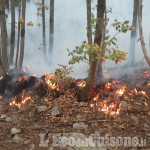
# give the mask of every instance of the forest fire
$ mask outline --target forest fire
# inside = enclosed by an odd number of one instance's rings
[[[96,86],[94,86],[94,93],[92,94],[96,95],[91,99],[89,107],[93,110],[95,111],[95,110],[103,112],[106,114],[113,115],[119,115],[121,110],[121,106],[120,97],[121,97],[125,94],[126,90],[126,85],[122,86],[117,90],[115,90],[117,85],[119,85],[119,81],[115,81],[113,80],[112,82],[108,82],[103,86],[105,87],[101,89]],[[78,82],[77,83],[77,87],[80,89],[84,88],[86,85],[86,81],[80,81]]]
[[[11,106],[15,106],[19,108],[20,109],[22,105],[24,105],[27,101],[31,100],[31,97],[29,96],[27,96],[23,93],[21,97],[17,96],[19,97],[15,96],[17,97],[11,99],[12,101],[8,104]]]
[[[139,86],[132,89],[130,86],[130,80],[127,84],[125,80],[113,80],[108,82],[104,82],[106,83],[99,86],[94,85],[93,96],[90,101],[89,107],[93,110],[99,111],[109,115],[119,115],[122,107],[121,102],[123,99],[127,99],[131,97],[130,96],[134,95],[135,96],[141,96],[148,97],[147,95],[147,91],[142,86],[146,85],[146,87],[150,87],[149,79],[150,75],[149,71],[143,71],[143,73],[139,76],[142,82],[143,80],[143,84],[140,88]],[[18,78],[15,84],[15,88],[19,91],[16,95],[11,95],[15,98],[12,98],[10,103],[8,104],[11,106],[15,106],[19,108],[20,109],[22,105],[24,105],[27,101],[31,100],[31,96],[26,96],[24,93],[21,95],[23,89],[27,87],[32,85],[32,81],[31,77],[33,77],[25,73],[26,71],[27,70],[23,69],[23,73],[19,74]],[[44,78],[45,83],[53,90],[65,92],[66,88],[66,84],[65,79],[59,79],[54,75],[50,74],[46,74]],[[76,82],[76,86],[77,86],[81,93],[81,89],[84,89],[86,85],[86,81],[85,80],[81,80]],[[3,80],[3,78],[0,79]],[[3,99],[3,94],[2,97]],[[20,95],[22,96],[17,96]]]

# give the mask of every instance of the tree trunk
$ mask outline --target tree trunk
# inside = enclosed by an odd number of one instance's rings
[[[130,65],[132,65],[133,67],[135,60],[135,48],[137,36],[138,30],[138,10],[139,0],[134,0],[134,3],[133,16],[132,26],[136,27],[136,29],[134,32],[132,29],[131,33],[130,48],[129,57],[130,55],[130,59],[129,62],[130,60]]]
[[[45,4],[45,0],[42,0],[42,18],[43,32],[43,51],[45,58],[46,56],[46,41],[45,28],[45,7],[44,9]]]
[[[96,29],[94,43],[98,44],[96,45],[101,45],[102,34],[103,24],[104,13],[106,8],[106,1],[104,0],[98,0],[97,11],[97,20]],[[96,57],[96,54],[94,53],[91,58],[90,67],[89,74],[88,72],[88,77],[86,83],[85,91],[86,95],[86,99],[84,100],[87,100],[91,98],[93,90],[93,88],[95,77],[97,65],[98,60],[94,57]],[[94,60],[94,61],[91,60],[95,59]]]
[[[143,33],[142,24],[142,0],[139,0],[139,12],[138,16],[139,24],[139,29],[140,37],[141,45],[143,52],[145,58],[149,66],[150,66],[150,59],[147,53],[147,51],[145,45]]]
[[[2,49],[1,47],[2,51],[2,65],[6,73],[7,72],[9,71],[9,66],[7,52],[7,37],[6,24],[5,15],[4,0],[1,0],[0,3],[0,15],[1,29],[1,33],[2,45]]]
[[[96,85],[100,85],[102,81],[103,77],[102,64],[102,60],[98,60],[98,62],[96,74]],[[106,35],[106,31],[107,19],[107,15],[105,10],[103,25],[102,38],[103,41]],[[102,55],[103,56],[105,52],[105,48],[104,44],[101,44],[102,50],[101,56]]]
[[[16,54],[15,67],[17,70],[18,66],[18,60],[19,54],[20,40],[20,22],[19,21],[21,13],[21,4],[19,4],[18,14],[19,12],[18,19],[18,29],[17,42],[17,49]]]
[[[10,64],[14,63],[13,62],[14,54],[15,40],[15,0],[11,0],[11,34],[10,45],[11,43],[10,50]]]
[[[91,0],[86,0],[87,8],[87,32],[88,44],[91,45],[92,45],[92,32],[91,19]],[[91,56],[89,56],[89,64],[91,60]]]
[[[4,2],[5,4],[5,8],[9,10],[9,0],[5,0]]]
[[[52,63],[53,55],[53,51],[54,37],[54,0],[50,0],[50,8],[51,6],[50,13],[50,26],[49,41],[49,53],[50,63]]]
[[[18,67],[21,68],[23,63],[24,54],[24,50],[25,36],[25,20],[26,6],[26,0],[23,0],[22,3],[22,18],[24,19],[24,23],[22,24],[21,25],[21,41],[20,54]]]

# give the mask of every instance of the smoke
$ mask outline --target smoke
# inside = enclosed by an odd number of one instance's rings
[[[86,11],[86,0],[55,0],[55,4],[54,17],[55,18],[54,25],[54,46],[53,61],[53,65],[48,64],[44,57],[42,46],[43,48],[42,27],[37,26],[39,23],[42,24],[42,17],[37,16],[37,6],[34,5],[33,2],[27,3],[26,14],[26,25],[30,20],[34,23],[33,27],[26,26],[25,41],[25,54],[23,66],[29,66],[32,73],[40,76],[46,73],[50,72],[54,73],[54,70],[58,67],[57,64],[68,65],[69,57],[68,58],[67,48],[73,50],[75,46],[80,45],[82,41],[87,40],[86,26],[87,22]],[[110,24],[116,19],[121,20],[119,21],[129,20],[131,25],[132,23],[133,5],[133,1],[129,0],[122,1],[118,0],[107,0],[107,9],[112,8],[113,12],[108,14],[109,22]],[[143,25],[145,40],[146,43],[148,43],[150,30],[149,26],[150,22],[148,18],[147,14],[149,14],[149,7],[150,1],[144,1],[143,4],[144,5],[143,10]],[[117,35],[119,47],[120,50],[124,50],[129,54],[130,42],[130,37],[131,33],[129,32],[126,34],[120,34],[118,37]],[[87,76],[88,64],[86,63],[81,63],[74,66],[74,71],[72,76],[76,78],[84,78]],[[45,10],[46,14],[45,13],[46,19],[46,48],[48,52],[49,46],[49,11]],[[136,42],[136,54],[135,59],[137,62],[142,60],[144,56],[141,49],[140,42]],[[117,65],[114,62],[108,61],[102,66],[107,69],[114,67],[120,67]],[[8,34],[10,34],[10,12],[9,17],[7,22],[8,30]],[[49,1],[45,1],[45,5],[49,6]],[[95,6],[96,1],[92,1],[92,6]],[[16,10],[16,22],[18,17],[17,8]],[[128,61],[122,63],[123,66]],[[115,33],[111,30],[111,34]],[[148,44],[145,46],[148,47]]]

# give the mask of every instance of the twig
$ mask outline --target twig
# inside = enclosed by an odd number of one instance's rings
[[[93,121],[88,121],[88,123],[92,123],[101,122],[108,122],[113,120],[91,120]]]
[[[50,106],[48,109],[43,112],[42,112],[31,122],[34,122],[44,114],[52,108]]]

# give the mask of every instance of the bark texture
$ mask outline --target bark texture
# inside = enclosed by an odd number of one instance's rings
[[[15,0],[11,0],[11,34],[10,45],[11,43],[10,48],[10,64],[14,63],[13,62],[14,54],[15,40]]]
[[[86,0],[87,10],[87,32],[88,44],[91,45],[92,45],[92,32],[91,19],[91,0]],[[91,60],[91,56],[89,56],[89,64]]]
[[[132,26],[136,27],[136,29],[134,32],[132,29],[131,33],[130,48],[130,53],[129,51],[130,57],[130,65],[134,65],[135,59],[135,51],[136,39],[137,35],[138,31],[137,33],[138,29],[138,14],[139,0],[134,0],[133,16],[132,25]]]
[[[52,63],[53,56],[53,52],[54,38],[54,0],[50,0],[50,8],[51,6],[50,13],[50,22],[49,31],[50,29],[49,38],[49,53],[50,63]]]
[[[7,52],[7,33],[6,26],[5,13],[4,2],[6,1],[2,0],[0,2],[0,16],[1,30],[1,35],[2,49],[1,47],[2,51],[2,56],[1,54],[2,58],[2,62],[1,60],[2,63],[1,63],[3,67],[5,72],[9,72],[9,66]]]
[[[45,0],[42,0],[42,18],[43,32],[43,51],[45,58],[46,56],[46,40],[45,27],[45,7],[44,9],[45,4]]]
[[[19,21],[21,13],[21,6],[19,3],[19,7],[18,14],[19,12],[18,19],[18,29],[17,42],[17,49],[16,54],[15,67],[16,69],[18,66],[18,59],[19,55],[20,41],[20,22]]]
[[[141,45],[145,59],[146,59],[146,61],[150,67],[150,59],[147,53],[147,51],[145,45],[143,33],[142,24],[142,0],[139,0],[139,12],[138,16],[139,22],[139,29],[140,37]]]
[[[24,53],[25,38],[25,21],[26,7],[26,0],[23,0],[22,5],[22,18],[24,21],[23,25],[22,23],[21,26],[21,41],[20,52],[19,63],[18,67],[21,68],[23,63]]]

